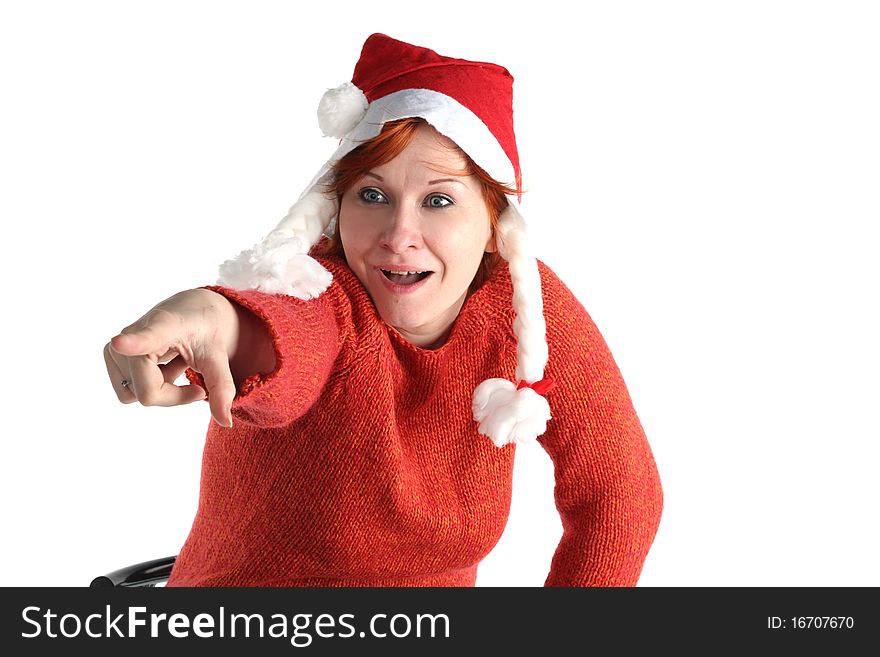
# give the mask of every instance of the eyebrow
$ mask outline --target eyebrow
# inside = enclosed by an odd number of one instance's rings
[[[443,178],[439,179],[428,181],[428,184],[432,185],[444,182],[450,182],[459,184],[464,185],[463,181],[453,178]],[[384,181],[384,178],[376,174],[371,171],[367,171],[364,175],[372,177],[382,182]]]

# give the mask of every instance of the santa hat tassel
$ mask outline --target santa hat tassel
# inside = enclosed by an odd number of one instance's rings
[[[524,443],[533,441],[546,430],[546,424],[551,419],[549,405],[543,394],[552,383],[542,378],[548,357],[540,278],[536,259],[531,255],[526,236],[526,225],[518,211],[511,203],[499,219],[497,239],[500,254],[508,262],[513,288],[513,306],[516,313],[513,329],[517,339],[517,364],[516,377],[521,382],[519,386],[508,380],[497,378],[485,380],[475,390],[473,402],[473,417],[479,424],[478,432],[490,438],[496,446],[501,447],[512,442]]]
[[[275,229],[268,234],[262,242],[226,261],[220,267],[219,284],[235,289],[255,289],[268,293],[280,293],[304,299],[317,298],[332,283],[332,275],[307,253],[338,212],[338,202],[320,190],[319,186],[310,185],[308,189],[291,208]]]

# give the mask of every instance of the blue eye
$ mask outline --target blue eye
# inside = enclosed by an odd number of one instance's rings
[[[357,193],[360,199],[368,203],[387,203],[387,199],[382,192],[375,188],[369,187],[361,190]]]
[[[425,205],[430,208],[441,208],[446,207],[453,204],[453,200],[444,195],[437,194],[433,194],[428,197],[425,201]]]

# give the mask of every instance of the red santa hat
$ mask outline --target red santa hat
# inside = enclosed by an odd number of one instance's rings
[[[365,41],[351,81],[326,91],[318,106],[318,122],[325,135],[340,139],[339,145],[280,223],[262,242],[221,264],[219,284],[238,289],[255,289],[307,299],[318,297],[332,282],[332,274],[307,254],[325,232],[332,234],[339,203],[324,192],[334,163],[365,141],[378,135],[387,121],[419,116],[455,143],[496,181],[507,183],[521,192],[521,174],[513,127],[512,75],[499,65],[442,56],[429,49],[401,42],[382,34],[373,34]],[[498,220],[496,240],[500,254],[508,263],[513,286],[513,304],[516,314],[513,329],[518,341],[516,383],[500,378],[486,380],[477,387],[472,404],[479,431],[500,447],[508,443],[532,441],[544,432],[551,415],[544,394],[551,383],[542,376],[548,357],[540,279],[536,260],[529,251],[524,220],[511,199]]]

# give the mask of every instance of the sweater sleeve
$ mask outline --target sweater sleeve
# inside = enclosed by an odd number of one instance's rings
[[[265,428],[286,426],[304,414],[317,400],[331,373],[333,365],[340,351],[340,328],[330,290],[316,299],[305,301],[285,295],[264,293],[254,290],[236,290],[220,286],[203,286],[224,296],[252,313],[264,323],[272,339],[276,358],[275,371],[255,374],[240,382],[231,408],[234,421]],[[206,389],[202,375],[190,368],[185,371],[190,382]]]
[[[545,586],[635,586],[659,525],[663,502],[662,488],[653,455],[621,374],[604,339],[587,312],[565,285],[548,269],[541,265],[550,355],[545,375],[553,378],[557,386],[546,394],[552,416],[545,434],[538,439],[554,463],[555,483],[554,499],[562,520],[563,534],[554,555]]]

